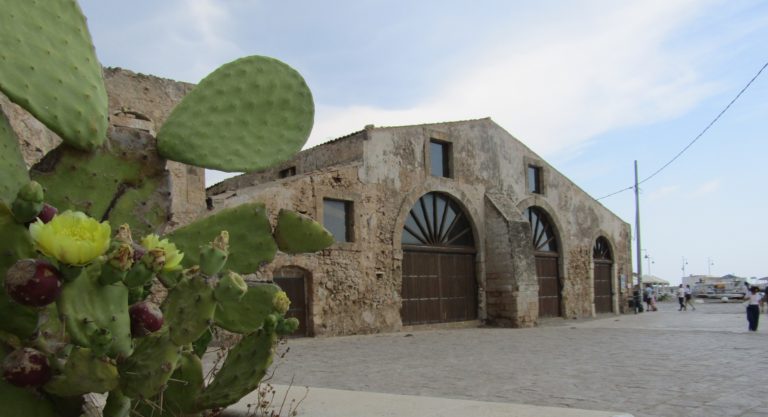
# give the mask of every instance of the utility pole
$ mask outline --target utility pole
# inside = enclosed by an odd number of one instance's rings
[[[636,257],[638,281],[638,291],[640,295],[640,299],[642,300],[642,263],[641,248],[640,215],[639,194],[638,171],[637,159],[634,162],[634,176],[635,182],[634,186],[635,194],[636,218],[635,228],[636,242]],[[635,311],[637,311],[639,307],[635,306]]]
[[[682,265],[681,269],[682,271],[682,275],[683,279],[686,275],[685,274],[685,267],[688,263],[686,258],[683,255],[682,260]]]
[[[715,265],[714,264],[713,260],[709,257],[707,258],[708,272],[708,276],[711,276],[711,266]]]

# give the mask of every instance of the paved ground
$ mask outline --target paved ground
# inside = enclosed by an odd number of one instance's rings
[[[749,417],[768,416],[768,316],[761,314],[762,328],[756,333],[747,332],[744,308],[741,304],[706,303],[697,305],[697,311],[678,312],[673,303],[661,303],[660,311],[576,321],[550,320],[536,329],[509,329],[487,328],[421,331],[379,335],[289,340],[290,351],[279,365],[272,382],[286,384],[294,377],[294,385],[360,391],[599,410],[623,411],[637,417],[720,416]]]

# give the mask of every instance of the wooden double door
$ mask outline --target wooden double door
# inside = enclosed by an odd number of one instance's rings
[[[612,294],[612,282],[611,275],[612,263],[609,261],[603,261],[595,260],[594,269],[594,300],[596,313],[610,313],[613,311]]]
[[[475,253],[436,252],[420,250],[404,250],[402,280],[402,301],[401,316],[404,325],[451,322],[477,319],[477,284],[475,274]]]
[[[558,257],[556,253],[540,253],[535,256],[536,267],[536,271],[539,287],[539,317],[557,317],[562,315],[562,286],[560,282],[559,274]]]

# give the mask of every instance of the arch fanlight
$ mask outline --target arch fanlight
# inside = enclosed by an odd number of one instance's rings
[[[532,228],[533,242],[534,251],[547,252],[557,252],[558,250],[557,239],[554,232],[554,229],[545,212],[539,208],[535,207],[531,207],[527,209],[525,214]]]
[[[608,240],[604,237],[601,236],[596,239],[593,249],[593,258],[596,260],[603,260],[608,261],[612,260],[612,256]]]
[[[401,243],[407,245],[432,246],[447,246],[474,247],[474,242],[471,225],[468,218],[459,205],[447,194],[436,192],[430,192],[421,197],[411,209],[405,223]]]

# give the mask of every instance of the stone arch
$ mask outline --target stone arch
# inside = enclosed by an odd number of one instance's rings
[[[518,204],[524,221],[529,222],[529,211],[535,212],[537,222],[545,223],[550,228],[556,242],[554,250],[538,250],[534,247],[534,258],[536,266],[536,275],[539,286],[539,317],[556,317],[563,316],[565,311],[564,298],[565,283],[564,274],[564,261],[566,250],[562,237],[562,229],[553,215],[550,207],[539,199],[535,199],[533,204],[526,205]],[[540,235],[532,230],[532,246]]]
[[[481,275],[478,266],[477,257],[483,246],[473,211],[457,194],[455,190],[435,189],[411,193],[405,198],[396,222],[393,244],[397,252],[401,253],[400,271],[401,319],[405,325],[471,320],[479,318],[481,285],[477,277]],[[457,245],[448,240],[449,236],[443,236],[438,233],[430,238],[445,238],[447,240],[421,239],[426,236],[413,228],[416,221],[425,225],[430,222],[440,223],[441,217],[444,222],[450,215],[445,213],[456,214],[457,224],[461,223],[466,237],[467,227],[471,232],[471,238]],[[432,213],[425,212],[426,202],[433,202]]]
[[[273,282],[281,287],[287,294],[292,303],[285,317],[294,317],[298,319],[300,324],[294,336],[312,336],[313,332],[312,313],[312,275],[311,271],[300,266],[290,264],[281,266],[273,270],[272,277]]]
[[[591,277],[592,281],[592,297],[595,313],[610,313],[614,311],[614,297],[616,285],[614,277],[615,253],[613,246],[607,238],[601,234],[594,241],[592,252],[592,263],[593,265]]]

